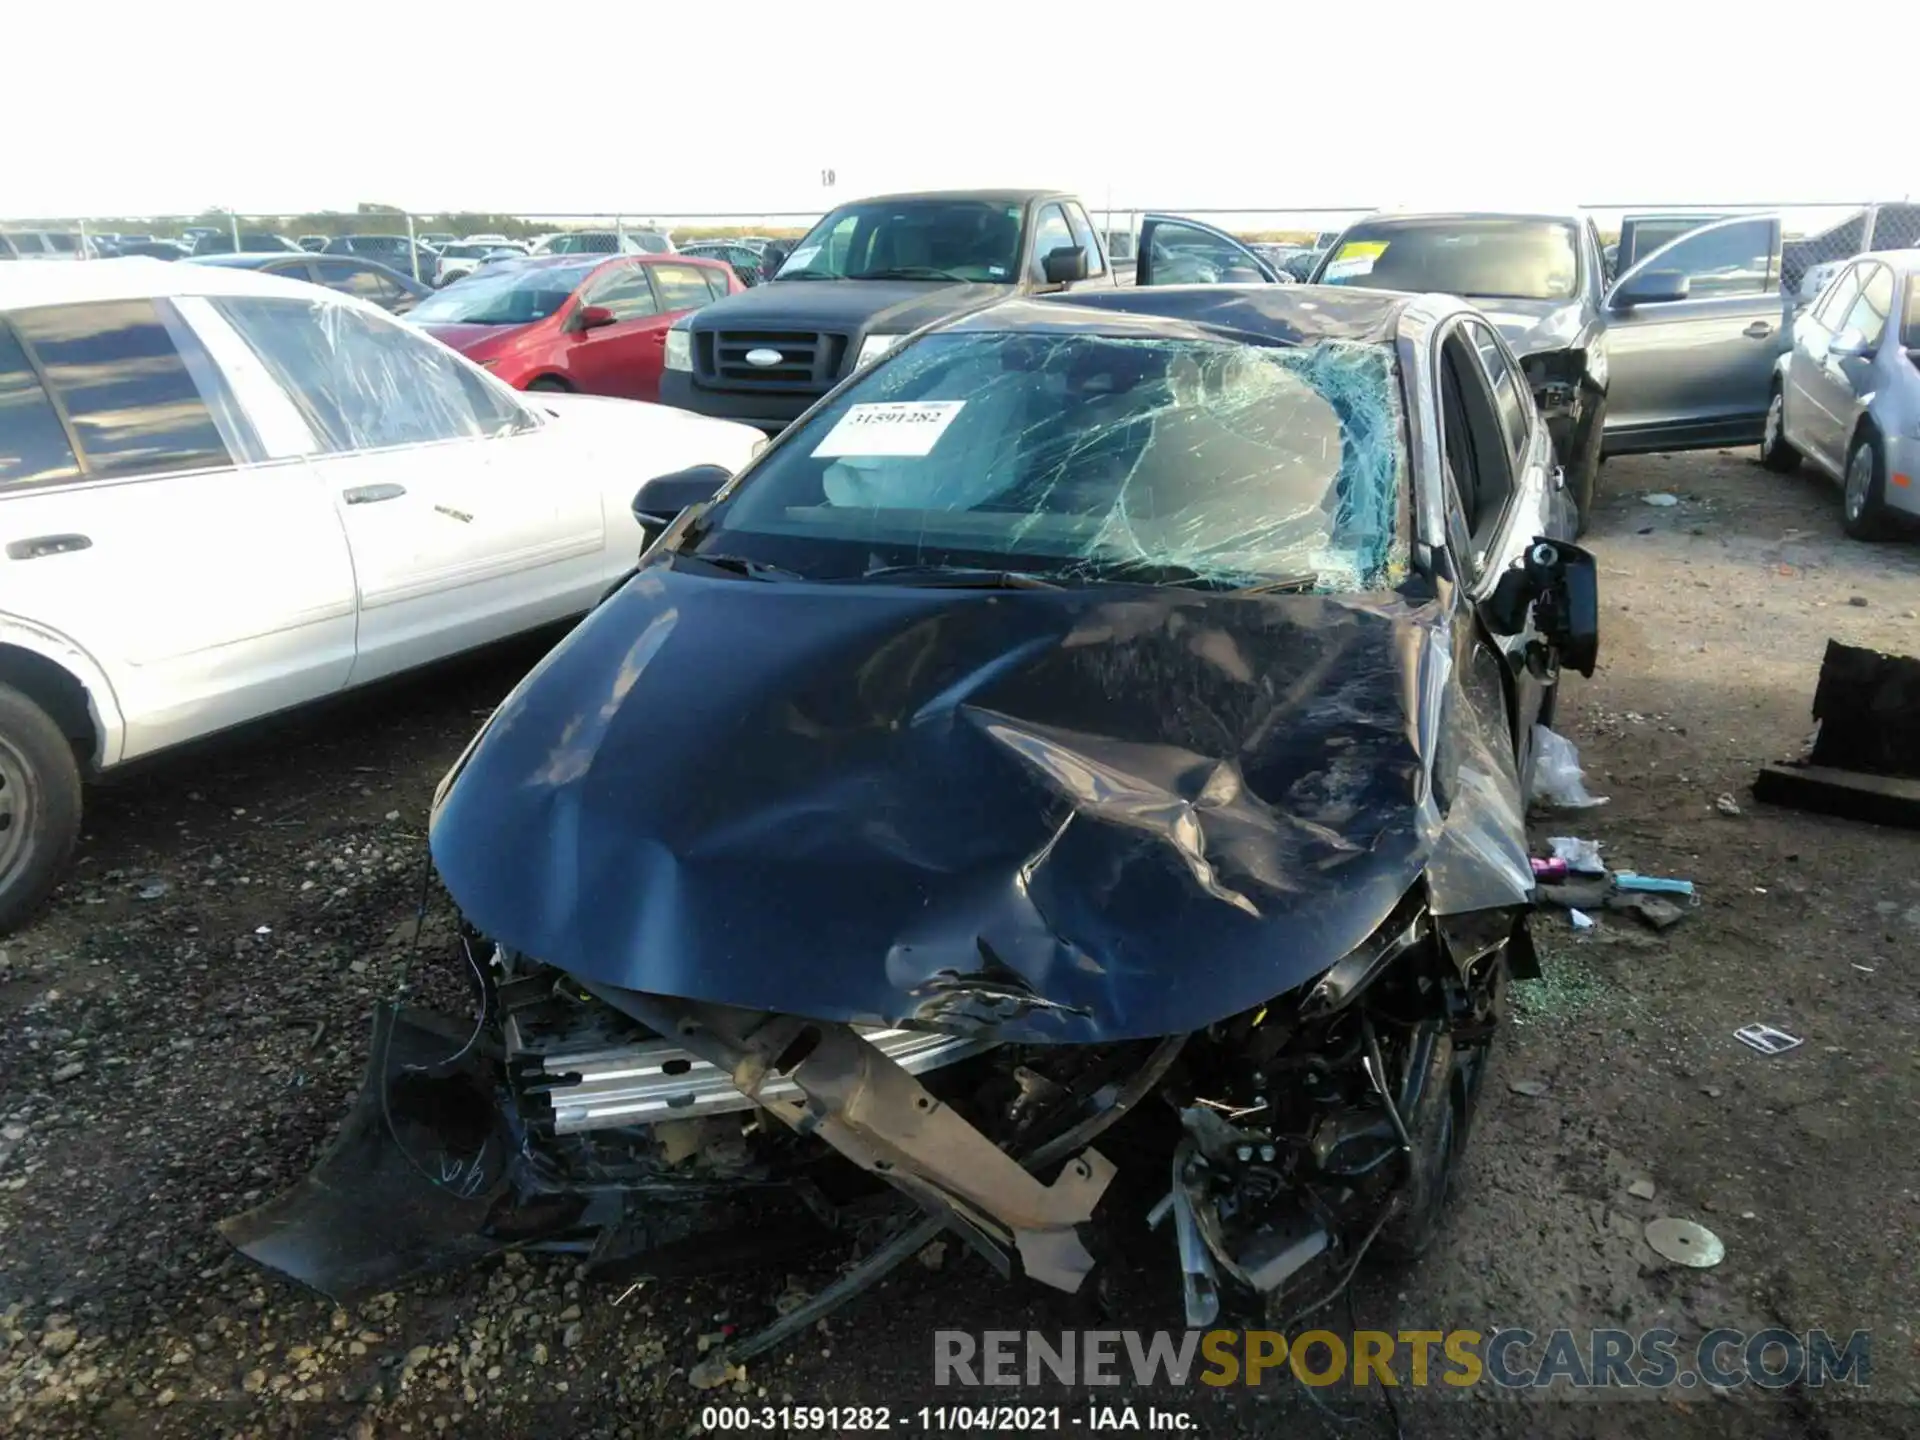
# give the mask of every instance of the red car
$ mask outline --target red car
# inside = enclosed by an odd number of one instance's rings
[[[604,256],[570,255],[539,257],[486,267],[419,302],[405,318],[515,387],[527,390],[559,390],[658,401],[667,331],[678,316],[744,288],[730,266],[721,261],[671,254]]]

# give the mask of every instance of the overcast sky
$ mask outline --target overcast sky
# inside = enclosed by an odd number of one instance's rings
[[[1897,198],[1920,185],[1910,147],[1885,138],[1905,126],[1920,32],[1918,0],[1853,0],[1826,10],[1638,0],[1596,6],[1495,0],[1294,5],[1156,0],[921,0],[686,4],[399,4],[346,0],[297,5],[221,0],[136,7],[29,1],[7,19],[7,111],[15,122],[0,180],[0,215],[116,215],[226,208],[283,213],[377,201],[419,210],[664,214],[821,209],[835,200],[894,189],[1033,183],[1079,189],[1095,207],[1544,206],[1620,202],[1753,202]]]

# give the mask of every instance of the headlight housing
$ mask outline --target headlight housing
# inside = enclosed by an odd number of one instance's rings
[[[691,352],[691,335],[689,330],[676,327],[668,330],[665,341],[664,368],[669,371],[692,372]]]
[[[897,334],[869,334],[863,341],[856,362],[855,369],[862,368],[883,356],[895,346],[903,337]]]

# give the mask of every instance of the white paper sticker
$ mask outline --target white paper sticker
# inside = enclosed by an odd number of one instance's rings
[[[1332,281],[1366,275],[1373,270],[1377,257],[1373,255],[1364,255],[1351,258],[1332,261],[1328,265],[1323,276],[1324,281]]]
[[[962,400],[947,401],[866,403],[853,405],[811,453],[816,457],[927,456],[940,436],[967,403]]]

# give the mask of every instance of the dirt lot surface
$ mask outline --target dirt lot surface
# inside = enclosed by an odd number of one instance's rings
[[[0,1429],[10,1434],[687,1435],[711,1402],[891,1405],[894,1417],[983,1395],[932,1387],[932,1331],[1174,1325],[1171,1240],[1143,1235],[1101,1318],[1091,1301],[1004,1287],[970,1256],[912,1265],[788,1351],[752,1365],[742,1387],[702,1394],[687,1381],[706,1334],[764,1323],[783,1294],[825,1284],[836,1256],[813,1271],[650,1283],[633,1294],[581,1282],[568,1263],[518,1256],[403,1290],[351,1316],[237,1261],[211,1227],[304,1174],[359,1083],[370,1007],[404,981],[432,785],[535,652],[524,647],[171,763],[94,794],[79,867],[47,918],[0,947]],[[1592,543],[1602,565],[1603,667],[1560,710],[1605,807],[1541,818],[1537,833],[1599,839],[1614,866],[1695,880],[1699,907],[1661,936],[1613,913],[1577,937],[1560,911],[1537,920],[1548,981],[1521,988],[1443,1243],[1417,1268],[1364,1271],[1350,1313],[1362,1329],[1672,1327],[1687,1346],[1712,1327],[1871,1330],[1871,1389],[1642,1393],[1597,1399],[1400,1390],[1398,1423],[1407,1436],[1646,1434],[1878,1437],[1920,1432],[1920,1152],[1908,1127],[1920,1121],[1920,835],[1763,809],[1745,792],[1759,764],[1799,752],[1825,639],[1920,651],[1920,545],[1861,546],[1840,535],[1837,493],[1816,480],[1768,475],[1740,453],[1611,461]],[[1101,1392],[1099,1402],[1185,1410],[1209,1434],[1393,1434],[1380,1390],[1268,1383],[1258,1391]],[[1641,1229],[1659,1215],[1704,1222],[1727,1247],[1717,1268],[1679,1269],[1656,1257]],[[1757,1020],[1805,1037],[1800,1049],[1769,1059],[1735,1042],[1735,1028]],[[1088,1431],[1086,1391],[993,1394],[1065,1405],[1060,1433]]]

